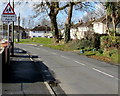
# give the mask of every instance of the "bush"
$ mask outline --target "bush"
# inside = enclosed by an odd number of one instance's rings
[[[70,42],[69,42],[68,46],[72,49],[76,50],[77,48],[77,50],[87,48],[85,47],[90,47],[90,49],[93,45],[94,44],[90,41],[85,39],[81,40],[74,40]]]
[[[103,49],[99,49],[98,52],[101,54],[103,54]]]
[[[88,40],[81,40],[81,45],[79,46],[88,47],[92,47],[92,42]]]
[[[101,47],[104,48],[110,48],[111,47],[120,48],[120,37],[118,36],[102,36],[101,39]]]
[[[101,35],[96,33],[94,34],[93,35],[92,41],[93,43],[93,48],[99,49],[100,47],[100,37]]]

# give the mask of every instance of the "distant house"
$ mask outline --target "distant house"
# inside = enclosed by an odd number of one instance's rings
[[[20,33],[19,32],[20,36],[20,39],[26,39],[28,37],[26,31],[25,33],[25,29],[24,28],[20,26],[18,28],[18,25],[14,25],[15,38],[17,38],[18,34],[18,29]]]
[[[106,31],[107,30],[106,23],[106,17],[104,16],[98,19],[93,22],[93,29],[95,33],[102,34],[107,34]]]
[[[82,39],[89,35],[93,33],[93,24],[91,23],[95,20],[91,20],[85,23],[82,22],[77,24],[76,26],[77,30],[77,37],[78,39]]]
[[[51,28],[47,26],[41,26],[39,25],[37,26],[31,30],[30,29],[29,36],[29,37],[33,38],[34,37],[52,37]]]
[[[71,25],[70,33],[71,39],[81,39],[86,38],[84,37],[90,34],[92,34],[93,30],[93,24],[91,23],[95,20],[91,20],[85,23],[81,22],[80,22],[72,26]],[[64,31],[64,29],[62,29],[61,32],[62,34]]]

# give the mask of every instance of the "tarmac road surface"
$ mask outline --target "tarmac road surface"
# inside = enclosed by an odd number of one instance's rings
[[[65,52],[48,48],[40,46],[24,44],[16,44],[16,47],[24,49],[28,51],[33,54],[37,55],[52,72],[57,80],[59,80],[59,84],[66,94],[118,94],[118,66],[113,65],[103,62],[99,61],[94,59],[88,58],[85,56],[80,56],[74,53],[70,52]]]

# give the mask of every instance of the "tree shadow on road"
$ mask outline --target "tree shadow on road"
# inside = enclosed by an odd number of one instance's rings
[[[7,64],[3,66],[2,75],[3,76],[2,79],[3,83],[27,83],[42,82],[46,82],[44,81],[51,82],[56,81],[54,77],[49,70],[49,68],[41,61],[35,61],[35,62],[30,60],[30,57],[34,59],[38,58],[38,56],[29,56],[26,54],[27,52],[18,48],[16,48],[15,51],[15,55],[16,56],[12,57],[11,58],[10,64],[7,65]]]

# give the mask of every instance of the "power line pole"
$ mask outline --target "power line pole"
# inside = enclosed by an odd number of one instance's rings
[[[14,20],[12,23],[12,42],[11,43],[12,47],[11,51],[11,55],[14,56]],[[13,11],[14,9],[14,0],[13,1]]]
[[[18,43],[20,40],[20,14],[19,12],[18,21]]]

